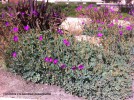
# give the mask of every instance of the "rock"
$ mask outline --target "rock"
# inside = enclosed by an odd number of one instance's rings
[[[93,36],[95,37],[93,37],[85,35],[77,35],[79,36],[75,36],[75,39],[78,41],[85,41],[95,45],[98,46],[103,45],[101,43],[101,39],[98,37]]]
[[[124,27],[131,25],[132,24],[128,21],[122,20],[115,20],[115,18],[112,22],[114,23],[112,24],[116,24]]]
[[[62,30],[66,30],[70,33],[73,34],[77,34],[77,35],[82,33],[84,28],[84,24],[90,24],[91,20],[90,18],[79,18],[67,17],[65,21],[64,20],[60,26],[60,28],[64,29]]]

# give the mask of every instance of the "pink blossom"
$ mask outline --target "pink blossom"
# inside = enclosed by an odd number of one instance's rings
[[[66,46],[70,46],[70,42],[68,40],[64,39],[63,42]]]
[[[14,36],[13,40],[15,41],[13,42],[18,42],[19,39],[18,36]]]
[[[44,60],[44,61],[49,62],[49,57],[45,57]]]
[[[8,26],[9,26],[9,22],[6,22],[5,25]]]
[[[29,25],[25,25],[27,26],[24,26],[24,28],[27,32],[30,28]]]
[[[18,30],[18,27],[14,27],[13,30],[14,33],[18,32],[19,28]]]
[[[77,7],[76,10],[78,11],[82,10],[82,5],[81,5]]]
[[[84,69],[84,65],[79,65],[78,68],[80,70]]]
[[[41,34],[38,39],[41,41],[43,40],[43,36]]]
[[[58,63],[58,59],[54,59],[53,63],[56,64]]]
[[[102,37],[103,35],[103,34],[99,32],[97,35],[98,37]]]
[[[123,34],[123,31],[119,31],[119,33],[122,37]]]
[[[13,58],[16,58],[17,57],[17,53],[15,52],[13,52],[12,55]]]

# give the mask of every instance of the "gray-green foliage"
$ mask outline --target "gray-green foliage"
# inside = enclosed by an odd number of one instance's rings
[[[59,85],[64,88],[65,88],[66,91],[76,95],[84,97],[90,100],[124,100],[124,98],[130,95],[131,95],[131,85],[132,81],[130,75],[131,72],[133,71],[128,62],[129,58],[128,56],[111,53],[103,52],[103,48],[89,45],[87,42],[76,42],[73,36],[74,35],[67,36],[69,35],[60,35],[56,33],[46,32],[40,32],[40,34],[35,33],[35,31],[31,31],[31,33],[27,34],[23,34],[19,36],[19,40],[16,44],[13,40],[11,43],[11,45],[8,49],[7,54],[8,55],[6,60],[7,66],[11,71],[17,73],[21,75],[27,80],[32,81],[38,83],[46,83]],[[52,63],[45,62],[44,59],[46,56],[54,58],[59,60],[58,64],[56,66]],[[77,65],[81,64],[85,65],[83,70],[71,70],[72,66],[79,66]],[[71,45],[69,47],[63,44],[63,39],[68,39]],[[17,58],[14,58],[10,55],[13,51],[17,52]],[[64,69],[60,68],[61,64],[65,64],[68,66]],[[43,41],[41,41],[37,38],[41,35],[43,36]]]

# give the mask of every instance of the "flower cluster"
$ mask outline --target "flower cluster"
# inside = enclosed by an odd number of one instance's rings
[[[70,69],[75,70],[79,69],[80,70],[84,69],[84,65],[80,64],[78,67],[74,66]]]
[[[82,5],[79,6],[75,9],[78,11],[82,10],[83,6],[82,8]]]
[[[63,30],[62,29],[58,29],[57,31],[61,36],[63,34]]]
[[[70,42],[66,39],[64,39],[63,42],[66,46],[70,46]]]
[[[58,59],[54,59],[50,57],[45,57],[44,60],[46,62],[56,64],[54,65],[58,64]]]

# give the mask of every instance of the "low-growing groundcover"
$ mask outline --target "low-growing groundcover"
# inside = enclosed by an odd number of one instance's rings
[[[68,92],[78,96],[81,96],[89,100],[125,100],[126,97],[130,96],[132,92],[131,88],[132,82],[130,75],[133,70],[129,63],[129,55],[121,55],[117,53],[112,52],[104,52],[103,46],[97,47],[90,44],[86,42],[79,42],[75,41],[74,35],[67,35],[63,34],[61,30],[57,31],[60,33],[53,33],[50,31],[37,32],[33,30],[29,30],[29,34],[21,34],[13,38],[7,51],[6,62],[8,69],[20,75],[26,79],[26,80],[38,83],[47,83],[53,85],[53,84],[58,85],[64,88]]]

